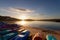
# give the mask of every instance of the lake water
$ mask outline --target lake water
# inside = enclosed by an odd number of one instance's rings
[[[59,30],[60,32],[60,23],[58,22],[54,22],[42,21],[19,21],[15,22],[15,23],[20,25],[33,27],[41,28],[45,28],[51,30]]]

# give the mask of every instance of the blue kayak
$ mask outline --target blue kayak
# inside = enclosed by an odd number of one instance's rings
[[[30,33],[28,30],[24,30],[24,31],[20,33],[22,34],[19,34],[10,40],[27,40],[28,37]]]
[[[14,33],[8,33],[10,34],[3,35],[3,39],[6,40],[10,40],[8,39],[12,38],[18,34],[17,32],[12,32]]]
[[[50,35],[47,35],[46,38],[48,40],[57,40],[54,36]]]

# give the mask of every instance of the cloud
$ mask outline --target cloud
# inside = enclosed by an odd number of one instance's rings
[[[33,13],[34,11],[29,9],[17,8],[10,8],[6,9],[7,12],[16,13]]]

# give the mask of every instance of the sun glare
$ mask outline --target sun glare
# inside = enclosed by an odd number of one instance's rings
[[[25,21],[21,21],[21,25],[24,25],[26,22]]]
[[[20,16],[19,20],[20,19],[23,21],[28,18],[25,16]]]

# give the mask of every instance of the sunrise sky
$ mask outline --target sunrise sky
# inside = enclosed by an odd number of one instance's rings
[[[0,15],[6,16],[10,16],[16,18],[23,19],[21,18],[28,19],[45,19],[56,18],[60,18],[60,0],[0,0]]]

